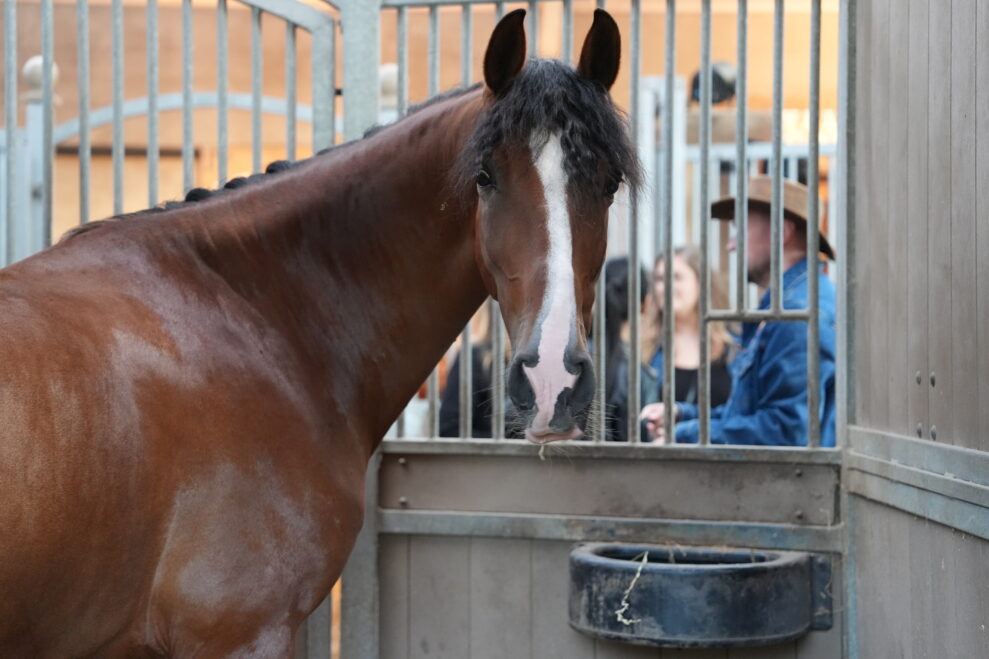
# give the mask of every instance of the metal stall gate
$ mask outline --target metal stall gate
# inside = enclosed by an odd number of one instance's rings
[[[858,0],[853,5],[855,118],[846,125],[854,151],[852,233],[855,252],[850,300],[853,355],[846,468],[851,571],[849,632],[859,657],[989,657],[989,222],[989,65],[989,5],[982,1]]]
[[[369,466],[365,525],[343,577],[342,656],[347,659],[442,657],[461,658],[702,657],[835,658],[854,654],[845,644],[845,532],[841,451],[818,447],[820,428],[811,421],[804,448],[711,446],[705,412],[700,445],[659,447],[639,441],[637,368],[630,369],[629,443],[606,442],[603,432],[586,441],[550,446],[543,455],[537,446],[505,438],[503,381],[498,368],[492,368],[492,439],[471,438],[471,358],[460,361],[460,438],[438,438],[439,375],[431,377],[428,409],[421,425],[400,421]],[[783,0],[750,9],[747,1],[731,2],[730,33],[738,45],[738,140],[733,144],[711,144],[712,2],[590,2],[551,0],[520,3],[435,0],[376,0],[348,10],[364,24],[349,23],[346,3],[341,16],[345,41],[345,122],[378,115],[372,88],[354,94],[347,81],[372,76],[380,60],[375,44],[397,63],[397,108],[402,113],[413,95],[424,98],[452,86],[477,81],[481,54],[495,20],[509,10],[526,7],[530,52],[572,61],[596,6],[605,6],[618,20],[628,51],[613,97],[628,110],[650,181],[642,197],[615,204],[608,253],[629,255],[633,264],[646,262],[695,236],[709,266],[736,276],[730,307],[715,308],[709,297],[701,297],[705,320],[798,322],[808,325],[811,376],[816,372],[817,304],[803,310],[782,309],[779,301],[780,261],[773,259],[774,309],[757,311],[745,278],[745,261],[724,254],[724,235],[710,237],[704,210],[717,195],[745,190],[748,172],[757,168],[774,175],[776,195],[789,158],[805,158],[811,190],[817,193],[818,162],[828,162],[829,235],[843,259],[829,274],[844,286],[844,178],[848,173],[844,143],[819,144],[821,1],[801,3],[798,21],[787,20]],[[584,636],[568,626],[568,556],[575,542],[630,541],[659,544],[672,550],[689,545],[803,550],[830,561],[833,576],[826,593],[833,598],[833,626],[787,643],[767,647],[676,650],[627,645]],[[770,35],[771,103],[772,132],[752,143],[746,138],[746,63],[753,29]],[[685,138],[685,83],[675,66],[686,26],[700,34],[695,58],[700,72],[699,137],[692,147]],[[801,145],[783,144],[783,61],[799,62],[809,111]],[[835,72],[835,108],[846,107],[847,3],[828,3]],[[839,342],[839,435],[843,427],[844,345]],[[638,362],[638,312],[629,314],[633,365]],[[491,323],[493,354],[505,350],[500,321]],[[640,281],[633,276],[628,305],[637,310]],[[471,354],[471,331],[466,328],[459,345],[460,354]],[[598,303],[594,328],[598,337],[605,322],[603,305]],[[702,409],[707,401],[705,368],[700,368]],[[665,399],[673,399],[673,378],[667,373]],[[808,231],[809,248],[816,254],[817,231]],[[823,208],[811,201],[810,216],[816,219]],[[347,128],[354,138],[368,122]],[[811,405],[823,394],[812,384]],[[361,48],[358,63],[351,56],[350,47]],[[687,179],[687,161],[698,174]],[[782,224],[780,205],[774,231]]]

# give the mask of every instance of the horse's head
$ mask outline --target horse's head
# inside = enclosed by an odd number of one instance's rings
[[[597,279],[605,256],[609,207],[622,180],[635,184],[639,171],[623,118],[613,105],[608,92],[618,73],[621,43],[616,23],[606,12],[598,10],[584,44],[576,71],[556,61],[525,59],[524,9],[507,14],[494,29],[484,60],[485,108],[465,153],[464,170],[477,187],[476,258],[489,293],[499,301],[515,351],[508,375],[508,392],[525,425],[526,438],[539,443],[578,436],[594,392],[594,376],[586,340]]]

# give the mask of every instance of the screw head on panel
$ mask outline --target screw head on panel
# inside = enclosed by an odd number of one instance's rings
[[[933,388],[936,384],[936,375],[934,371],[933,370],[930,374],[930,383]]]
[[[923,424],[918,423],[916,429],[916,434],[918,438],[922,438],[923,436]]]
[[[920,370],[917,370],[915,376],[915,380],[918,385],[922,384],[922,374]]]
[[[935,441],[937,440],[937,431],[936,426],[932,425],[930,431],[931,439]]]
[[[407,459],[404,457],[399,457],[398,460],[398,464],[404,466],[407,464]]]
[[[408,501],[407,497],[403,496],[401,496],[398,501],[400,506],[405,507],[409,506],[408,505]]]

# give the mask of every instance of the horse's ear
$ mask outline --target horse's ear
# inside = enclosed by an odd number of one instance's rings
[[[523,67],[525,61],[526,43],[523,21],[526,13],[524,9],[517,9],[504,16],[495,27],[486,50],[484,61],[484,75],[486,86],[498,95],[516,77]]]
[[[620,36],[618,27],[613,18],[606,11],[596,8],[592,25],[585,39],[582,49],[577,70],[580,75],[586,79],[601,84],[606,91],[611,88],[617,76],[619,68],[621,48]]]

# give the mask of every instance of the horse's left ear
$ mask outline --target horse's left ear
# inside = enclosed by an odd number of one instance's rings
[[[621,44],[619,30],[613,18],[606,11],[596,8],[592,25],[585,39],[577,68],[577,72],[586,79],[598,83],[603,86],[605,90],[609,90],[617,77],[620,63]]]

